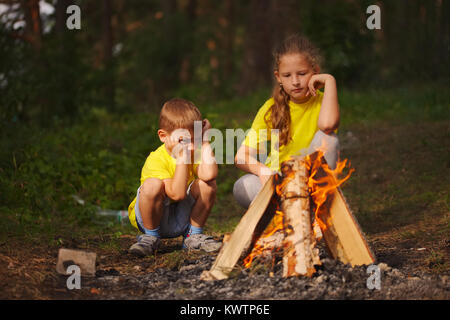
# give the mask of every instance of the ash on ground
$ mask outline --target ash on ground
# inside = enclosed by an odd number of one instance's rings
[[[317,271],[311,278],[303,277],[282,278],[282,266],[280,262],[269,267],[265,264],[257,265],[249,269],[244,269],[241,262],[226,280],[206,281],[200,280],[201,273],[205,270],[209,270],[217,256],[205,254],[194,260],[186,260],[175,269],[159,268],[149,273],[141,275],[123,274],[109,270],[98,270],[96,278],[86,279],[83,283],[86,288],[99,287],[102,294],[98,295],[98,299],[186,299],[190,300],[201,299],[223,300],[244,299],[273,299],[277,300],[290,299],[298,300],[303,299],[446,299],[450,298],[448,279],[446,275],[432,275],[410,276],[406,275],[399,270],[391,267],[384,263],[377,264],[380,271],[380,288],[368,289],[368,279],[371,275],[367,270],[368,266],[351,267],[328,257],[321,251],[322,266],[317,266]]]

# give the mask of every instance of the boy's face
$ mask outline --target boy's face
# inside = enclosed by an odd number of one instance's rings
[[[193,140],[194,134],[191,130],[183,128],[173,130],[172,133],[162,129],[158,130],[158,135],[160,139],[166,146],[166,147],[170,154],[178,144],[187,145],[188,149],[192,152],[194,151],[194,142]]]

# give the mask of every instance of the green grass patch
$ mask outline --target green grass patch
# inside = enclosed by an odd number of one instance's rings
[[[436,250],[431,250],[430,254],[428,256],[425,260],[425,261],[428,265],[429,268],[434,272],[438,273],[442,273],[448,271],[450,266],[448,264],[448,259],[446,259],[445,254],[446,253],[435,251]]]

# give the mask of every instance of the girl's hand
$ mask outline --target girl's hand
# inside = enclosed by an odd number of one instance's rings
[[[316,90],[324,87],[327,80],[334,79],[332,75],[326,74],[314,74],[310,79],[308,85],[309,90],[306,94],[306,96],[313,95],[311,96],[316,96]]]
[[[270,178],[274,173],[271,169],[265,166],[261,168],[260,168],[258,176],[261,182],[262,186],[266,185],[265,184]]]

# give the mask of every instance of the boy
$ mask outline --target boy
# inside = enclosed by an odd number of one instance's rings
[[[211,126],[207,119],[202,120],[201,114],[197,107],[191,102],[183,99],[172,99],[164,104],[160,114],[158,136],[163,144],[148,156],[141,172],[141,185],[137,191],[137,195],[128,208],[130,223],[144,233],[138,237],[138,242],[130,247],[129,252],[141,256],[151,255],[160,246],[160,238],[171,238],[183,235],[183,248],[210,252],[218,250],[222,244],[211,237],[203,234],[203,227],[214,204],[216,192],[216,180],[218,169],[211,147],[205,133]],[[202,125],[201,141],[194,141],[194,122]],[[201,144],[201,160],[199,164],[193,162],[194,152]]]

